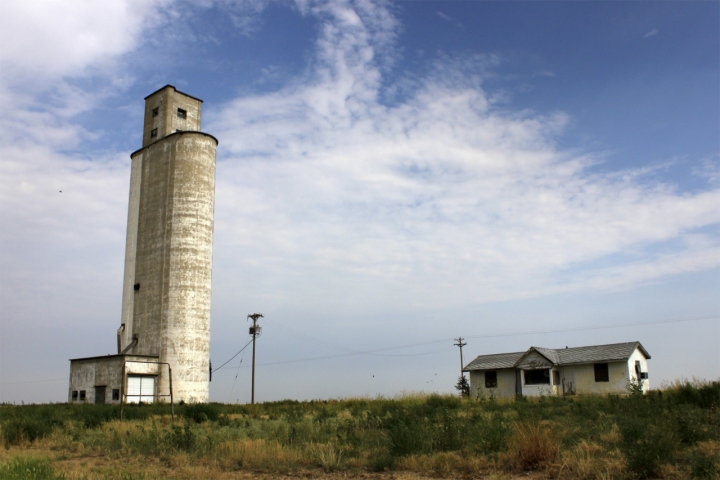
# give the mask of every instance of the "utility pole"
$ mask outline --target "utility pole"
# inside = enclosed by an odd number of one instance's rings
[[[467,396],[469,397],[470,393],[469,384],[468,384],[463,371],[464,365],[462,351],[462,347],[466,345],[463,341],[462,337],[454,339],[457,343],[453,344],[459,347],[460,351],[461,373],[458,383],[456,387],[460,391],[461,397]]]
[[[261,327],[257,325],[258,318],[264,318],[261,313],[248,314],[248,319],[253,319],[253,326],[249,328],[249,332],[253,337],[252,341],[253,343],[252,366],[252,379],[251,400],[251,404],[255,404],[255,369],[256,347],[256,339],[259,335],[261,331]]]
[[[454,344],[454,345],[459,347],[460,351],[461,372],[461,375],[463,375],[463,370],[462,372],[464,365],[463,361],[462,348],[463,346],[467,345],[467,343],[463,343],[463,339],[464,338],[460,337],[453,340],[459,342]]]

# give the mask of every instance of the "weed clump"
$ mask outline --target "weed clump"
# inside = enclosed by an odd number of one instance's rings
[[[538,422],[522,422],[515,425],[514,432],[509,443],[511,451],[519,466],[525,470],[533,470],[548,466],[555,460],[560,448],[560,443],[553,432],[548,425]]]
[[[56,475],[54,467],[50,461],[46,459],[39,459],[31,457],[25,458],[15,458],[6,464],[0,465],[0,477],[4,480],[64,480],[64,475]]]

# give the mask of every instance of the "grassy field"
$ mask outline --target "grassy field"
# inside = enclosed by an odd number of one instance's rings
[[[252,405],[195,404],[176,406],[176,420],[171,422],[169,404],[126,406],[123,422],[117,406],[52,404],[46,405],[0,405],[0,433],[4,447],[0,456],[0,479],[157,479],[326,477],[331,478],[515,478],[614,479],[647,478],[699,478],[720,479],[720,381],[716,382],[683,382],[642,395],[595,397],[521,399],[509,402],[463,400],[452,396],[410,395],[395,399],[350,399],[306,402],[284,401]]]

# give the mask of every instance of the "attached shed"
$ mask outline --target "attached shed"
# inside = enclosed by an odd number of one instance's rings
[[[144,402],[151,403],[158,399],[170,401],[170,392],[159,391],[160,386],[157,379],[163,367],[167,368],[166,364],[158,363],[158,355],[139,355],[117,354],[111,355],[71,359],[70,378],[68,396],[68,402],[75,403],[111,404]]]
[[[645,392],[649,390],[648,369],[647,361],[651,358],[649,354],[639,342],[622,343],[559,349],[552,349],[540,347],[530,347],[526,352],[518,352],[478,356],[462,370],[470,374],[471,393],[477,397],[509,398],[520,395],[527,396],[593,394],[626,394],[629,381],[639,382]]]

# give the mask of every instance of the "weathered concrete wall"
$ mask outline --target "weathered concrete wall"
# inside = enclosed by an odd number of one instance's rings
[[[122,333],[120,349],[124,350],[131,342],[133,333],[135,268],[137,245],[138,222],[143,165],[142,164],[143,156],[139,155],[131,160],[131,173],[126,240],[126,247],[124,271],[122,307],[121,324],[126,325]]]
[[[160,355],[160,361],[170,363],[173,370],[173,388],[178,400],[203,402],[208,400],[211,283],[212,265],[212,245],[214,222],[215,161],[217,141],[211,136],[198,132],[183,132],[172,134],[133,154],[133,164],[140,172],[140,180],[134,185],[139,191],[134,271],[134,279],[126,279],[129,288],[139,283],[139,290],[133,290],[133,303],[125,305],[124,312],[132,312],[132,328],[124,338],[127,345],[132,339],[132,335],[138,335],[138,344],[131,349],[134,354]],[[162,390],[167,388],[167,375],[162,372],[160,380]]]
[[[200,131],[201,127],[202,101],[178,91],[173,86],[167,86],[150,95],[146,99],[142,145],[144,147],[177,131]],[[178,108],[186,110],[186,118],[179,118],[177,112]],[[157,131],[157,137],[152,136],[153,129]],[[158,109],[158,115],[153,115],[154,109]]]

